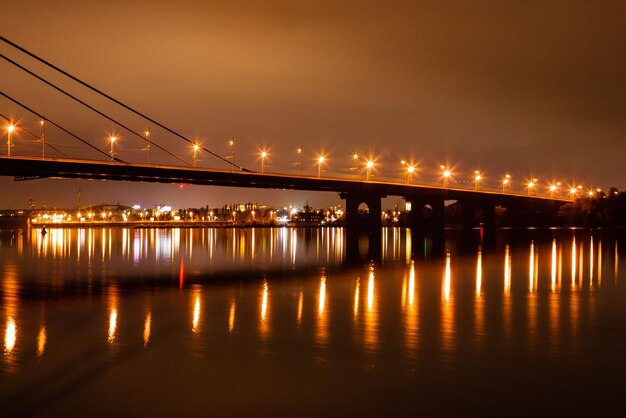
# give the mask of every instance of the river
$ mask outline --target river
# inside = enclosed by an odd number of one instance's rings
[[[341,228],[282,228],[214,229],[50,228],[44,236],[37,230],[0,230],[0,322],[3,350],[0,366],[0,416],[146,416],[269,416],[273,417],[314,416],[518,416],[579,413],[606,415],[619,412],[626,370],[626,274],[620,262],[624,257],[625,234],[614,230],[554,229],[499,230],[487,244],[480,230],[445,230],[442,253],[433,249],[431,236],[399,228],[383,228],[379,258],[352,260],[346,254],[346,231]],[[359,253],[367,255],[367,242],[358,242]]]

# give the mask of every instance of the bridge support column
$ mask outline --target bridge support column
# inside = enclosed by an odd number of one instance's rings
[[[443,229],[445,222],[445,213],[444,200],[441,198],[425,198],[418,196],[414,197],[410,196],[404,199],[411,203],[410,224],[410,228],[415,229],[429,227]],[[429,212],[428,207],[430,207],[430,212],[428,217],[424,214]]]
[[[476,211],[477,207],[473,199],[469,199],[461,201],[462,207],[462,213],[463,217],[462,222],[464,228],[472,228],[477,225],[476,216]]]
[[[482,218],[481,220],[483,228],[490,229],[495,229],[496,225],[496,207],[495,202],[487,201],[481,204],[481,214]]]
[[[445,225],[445,204],[443,199],[435,200],[430,204],[432,208],[432,212],[433,228],[439,229],[443,229]]]
[[[382,252],[382,224],[381,217],[382,213],[381,200],[381,196],[376,194],[359,192],[342,192],[339,197],[346,200],[345,222],[346,230],[346,260],[349,262],[359,262],[364,261],[360,243],[365,243],[367,240],[367,259],[376,261],[380,260]],[[359,207],[363,204],[367,205],[367,211],[363,211],[359,212]]]

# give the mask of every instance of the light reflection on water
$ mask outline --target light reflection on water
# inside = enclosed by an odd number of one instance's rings
[[[48,368],[64,367],[68,356],[91,352],[90,362],[106,356],[94,348],[109,345],[117,368],[128,374],[159,365],[176,385],[181,376],[233,367],[233,379],[244,379],[249,373],[233,362],[238,361],[257,367],[275,367],[283,373],[313,373],[317,369],[328,369],[329,379],[361,379],[365,372],[383,387],[386,379],[429,379],[430,374],[455,375],[469,364],[482,364],[485,373],[502,377],[488,362],[494,357],[528,365],[508,365],[523,374],[527,366],[540,376],[542,357],[558,362],[584,361],[595,353],[617,352],[610,342],[623,337],[626,325],[616,325],[605,345],[600,322],[610,312],[611,324],[626,324],[626,281],[619,278],[619,241],[614,237],[594,235],[582,230],[544,231],[514,237],[503,232],[492,242],[481,242],[477,236],[447,236],[443,256],[432,255],[430,238],[411,237],[410,231],[397,228],[383,231],[382,260],[369,263],[346,264],[346,241],[343,229],[249,229],[199,230],[51,229],[47,238],[34,231],[12,232],[23,237],[7,247],[6,234],[0,236],[2,277],[1,320],[4,327],[0,407],[21,388],[12,384],[11,376],[32,382],[45,379]],[[106,394],[106,378],[95,374],[93,384]]]

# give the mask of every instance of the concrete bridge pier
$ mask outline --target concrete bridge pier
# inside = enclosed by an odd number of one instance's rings
[[[405,200],[411,203],[410,222],[410,229],[415,230],[421,228],[429,227],[435,229],[443,229],[445,224],[445,213],[444,200],[441,198],[426,198],[419,196],[410,196],[405,198]]]
[[[413,256],[417,258],[427,257],[441,257],[445,252],[445,236],[444,232],[445,220],[445,209],[443,197],[429,196],[406,196],[405,200],[411,203],[410,220],[409,225],[411,232],[412,242],[414,243]]]
[[[480,200],[467,198],[468,199],[461,201],[463,209],[463,227],[468,228],[473,228],[479,226],[481,226],[486,229],[495,229],[496,225],[496,206],[495,202],[488,200]]]
[[[382,209],[381,200],[383,196],[374,193],[362,192],[341,192],[340,197],[346,201],[345,207],[346,245],[346,261],[351,262],[374,261],[380,261],[382,254],[382,219],[381,221]]]

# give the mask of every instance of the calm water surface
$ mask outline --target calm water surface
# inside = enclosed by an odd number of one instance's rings
[[[377,261],[347,262],[345,230],[339,229],[51,229],[45,237],[35,230],[0,231],[0,321],[3,349],[0,367],[0,416],[256,416],[424,416],[564,414],[623,415],[623,396],[626,377],[626,274],[620,263],[626,241],[622,232],[595,230],[502,230],[488,240],[478,231],[447,231],[439,252],[434,238],[397,228],[383,230],[381,257]],[[366,237],[356,247],[367,255]]]

